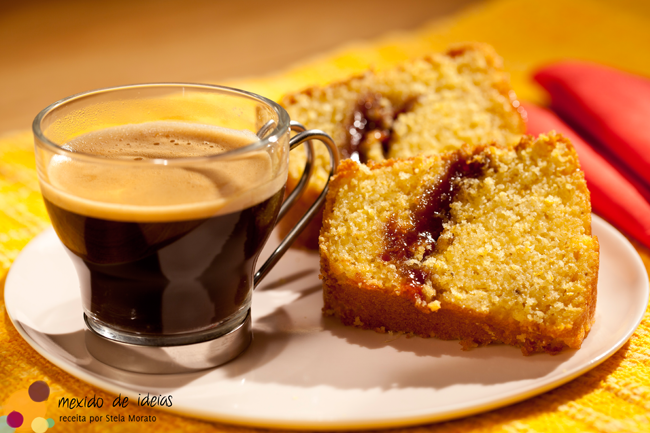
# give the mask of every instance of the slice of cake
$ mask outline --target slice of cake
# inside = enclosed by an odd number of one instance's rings
[[[537,138],[525,137],[513,148],[494,146],[465,147],[441,156],[425,156],[365,165],[348,160],[343,162],[332,182],[327,200],[320,239],[321,273],[324,291],[324,313],[338,316],[344,324],[382,331],[396,331],[446,339],[460,339],[464,348],[498,342],[519,346],[524,354],[539,352],[557,353],[566,347],[579,349],[594,320],[599,259],[598,241],[591,233],[590,197],[576,153],[568,140],[551,132]]]
[[[521,108],[509,84],[508,75],[503,71],[501,60],[490,46],[483,44],[454,45],[446,54],[437,54],[411,61],[393,69],[372,72],[323,87],[316,87],[285,96],[281,102],[293,120],[301,122],[308,128],[320,129],[331,135],[339,147],[342,158],[350,158],[363,162],[408,157],[457,149],[464,144],[495,143],[505,145],[515,145],[525,131]],[[298,205],[281,223],[281,230],[288,232],[321,191],[329,174],[328,153],[319,143],[316,147],[316,164],[314,176]],[[301,148],[291,152],[289,173],[288,190],[292,190],[302,174],[306,156]],[[296,242],[301,246],[316,249],[321,220],[318,216]]]

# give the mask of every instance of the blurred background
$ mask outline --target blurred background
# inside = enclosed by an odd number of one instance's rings
[[[29,129],[34,116],[49,104],[69,95],[97,88],[141,82],[173,81],[221,83],[236,78],[264,75],[349,41],[368,39],[394,31],[415,29],[434,19],[443,19],[465,8],[481,3],[477,0],[372,0],[308,2],[296,0],[268,1],[254,0],[232,1],[184,0],[115,0],[108,2],[77,0],[48,1],[44,0],[9,1],[0,0],[0,134],[16,129]]]

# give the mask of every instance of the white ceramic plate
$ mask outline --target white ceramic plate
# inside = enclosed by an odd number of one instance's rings
[[[541,354],[524,358],[518,348],[500,345],[462,351],[458,342],[393,336],[343,326],[335,319],[323,317],[318,257],[314,254],[290,250],[254,295],[253,310],[254,340],[251,347],[237,359],[219,368],[198,373],[177,375],[151,375],[128,373],[102,364],[89,355],[84,345],[82,311],[77,279],[72,265],[53,231],[48,230],[33,240],[16,260],[6,281],[5,298],[8,313],[17,329],[30,345],[51,362],[80,379],[111,392],[137,400],[138,394],[148,393],[174,396],[171,411],[222,422],[272,427],[315,429],[349,429],[386,427],[438,421],[477,413],[525,399],[565,383],[601,363],[626,342],[642,319],[648,300],[648,278],[640,257],[623,236],[598,217],[593,217],[593,231],[600,239],[601,253],[596,322],[580,350],[564,352],[556,356]]]

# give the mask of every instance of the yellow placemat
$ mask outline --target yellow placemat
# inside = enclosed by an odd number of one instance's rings
[[[578,0],[536,2],[511,0],[491,2],[466,11],[442,22],[435,22],[416,31],[391,34],[373,42],[353,44],[293,66],[278,74],[228,83],[276,99],[285,92],[344,78],[371,66],[380,69],[428,52],[444,50],[450,43],[464,41],[481,41],[491,43],[504,58],[506,69],[511,72],[513,86],[521,99],[544,103],[546,98],[542,91],[530,81],[530,72],[541,65],[565,58],[576,58],[604,63],[650,77],[650,2],[627,0],[614,2]],[[642,324],[627,344],[613,356],[595,369],[565,385],[527,401],[494,411],[458,420],[403,430],[442,432],[650,432],[650,316],[647,312]],[[133,406],[120,411],[124,415],[156,416],[156,423],[143,426],[135,423],[94,424],[57,422],[60,415],[70,415],[70,409],[57,408],[58,398],[102,397],[104,401],[113,401],[114,396],[86,384],[55,367],[35,352],[18,334],[9,321],[2,296],[0,300],[0,415],[14,404],[34,381],[44,381],[50,386],[51,396],[39,410],[56,422],[49,431],[185,431],[189,432],[252,431],[256,429],[206,422]],[[4,281],[10,265],[28,241],[50,224],[39,194],[34,165],[31,132],[25,131],[0,137],[0,286],[4,296]],[[106,410],[93,408],[78,411],[87,417],[106,414]],[[647,269],[650,268],[650,253],[635,243]]]

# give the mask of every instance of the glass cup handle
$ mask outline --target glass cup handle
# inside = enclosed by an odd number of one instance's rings
[[[301,178],[294,189],[284,201],[279,212],[277,219],[278,223],[282,219],[295,202],[302,194],[306,188],[313,173],[314,150],[313,143],[309,141],[304,142],[306,154],[306,163]],[[300,133],[306,131],[306,128],[300,123],[296,121],[290,121],[290,127],[291,131]],[[290,150],[292,150],[301,144],[302,142],[290,142]]]
[[[319,130],[308,130],[298,122],[291,121],[291,130],[300,132],[290,139],[290,150],[305,142],[307,156],[307,160],[303,174],[295,188],[283,203],[279,213],[277,221],[281,219],[305,189],[313,172],[313,146],[310,140],[317,140],[325,144],[330,156],[330,175],[323,190],[315,201],[299,221],[291,230],[276,249],[255,274],[253,287],[256,288],[289,248],[294,241],[324,204],[330,180],[339,164],[340,158],[337,146],[329,135]]]

